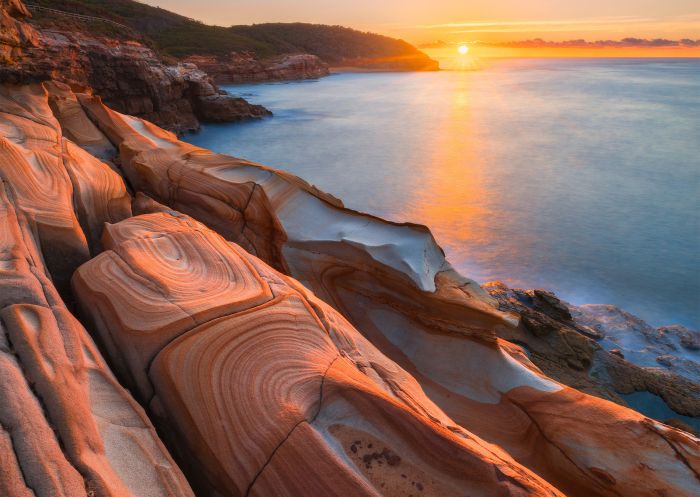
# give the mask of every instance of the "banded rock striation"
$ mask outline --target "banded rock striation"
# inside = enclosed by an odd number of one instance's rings
[[[498,311],[496,302],[475,283],[460,276],[450,266],[428,230],[422,226],[392,223],[344,208],[341,202],[291,175],[228,156],[220,155],[189,145],[149,123],[113,112],[92,96],[78,96],[91,118],[120,150],[121,168],[133,188],[154,198],[156,202],[141,197],[138,208],[143,212],[173,209],[187,213],[282,272],[292,276],[341,313],[370,342],[417,380],[430,400],[466,431],[507,450],[516,460],[570,496],[657,495],[664,492],[692,496],[698,483],[698,440],[617,405],[584,394],[547,378],[527,357],[523,349],[499,337],[516,335],[521,317],[512,310]]]
[[[695,496],[700,482],[700,441],[687,432],[661,424],[627,408],[564,386],[537,367],[529,341],[519,346],[503,338],[568,335],[541,327],[527,308],[491,295],[452,269],[427,228],[411,224],[397,224],[344,208],[341,202],[292,175],[188,145],[152,123],[113,111],[94,95],[74,93],[65,84],[0,86],[0,391],[0,488],[6,495],[192,496],[192,491],[153,428],[152,420],[199,495],[442,495]],[[91,330],[117,376],[147,408],[150,419],[114,377],[83,326],[69,311],[76,298],[83,324]],[[566,321],[565,308],[544,293],[533,300],[537,312]],[[578,351],[560,353],[554,341],[541,346],[574,369],[588,370]],[[573,334],[603,333],[579,324]]]
[[[104,237],[105,252],[81,267],[74,276],[74,289],[86,317],[116,364],[124,365],[124,373],[168,433],[190,475],[199,475],[199,495],[405,495],[414,492],[424,495],[560,495],[554,488],[516,463],[500,449],[481,440],[457,426],[425,396],[413,378],[368,343],[344,318],[301,286],[193,220],[179,214],[157,213],[135,217],[107,227]]]
[[[106,221],[116,222],[131,215],[130,200],[120,175],[64,137],[49,105],[47,88],[37,85],[30,87],[0,87],[0,494],[9,497],[118,497],[193,496],[188,483],[161,442],[144,411],[114,377],[88,333],[68,310],[56,288],[64,287],[76,266],[90,257],[89,239],[94,239],[95,231]]]

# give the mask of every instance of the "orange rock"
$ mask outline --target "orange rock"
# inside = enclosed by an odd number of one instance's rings
[[[659,492],[690,497],[699,483],[697,465],[698,439],[665,426],[649,431],[650,421],[637,413],[593,397],[581,395],[547,377],[523,355],[510,347],[500,347],[498,336],[510,335],[519,321],[518,314],[498,311],[493,300],[475,283],[454,272],[427,228],[410,224],[396,224],[344,208],[340,202],[291,175],[232,157],[215,154],[180,141],[151,124],[112,112],[94,98],[82,97],[81,102],[95,121],[122,150],[123,167],[132,184],[161,203],[192,215],[234,242],[251,245],[261,258],[272,252],[243,233],[223,212],[252,207],[232,195],[221,194],[254,183],[265,196],[253,208],[272,218],[284,236],[274,239],[282,258],[267,261],[291,275],[344,315],[384,355],[398,364],[418,381],[429,398],[460,426],[508,451],[515,459],[569,495],[580,497],[631,495],[653,497]],[[210,208],[219,199],[225,204],[213,214]],[[686,452],[691,456],[677,459],[677,451]],[[557,303],[542,294],[549,307]],[[581,347],[585,350],[585,337],[580,337]],[[654,476],[645,479],[647,470]]]
[[[86,331],[66,308],[53,283],[44,262],[49,263],[55,281],[67,281],[76,262],[88,257],[86,240],[72,206],[76,197],[94,225],[111,217],[99,208],[114,199],[114,188],[101,188],[98,161],[75,148],[70,159],[65,157],[60,132],[52,118],[41,86],[21,89],[3,87],[0,94],[0,308],[0,495],[47,497],[102,496],[107,497],[192,496],[191,490],[139,405],[115,379]],[[75,158],[84,177],[79,195],[75,197],[67,167]],[[118,198],[130,207],[122,186]]]
[[[135,217],[107,228],[104,240],[105,252],[79,268],[72,282],[82,310],[103,342],[109,343],[112,362],[123,363],[186,466],[203,495],[402,495],[420,482],[426,495],[559,495],[554,488],[512,460],[508,454],[463,430],[432,403],[408,374],[373,347],[344,318],[295,282],[190,218],[163,213]],[[136,328],[134,318],[144,323]]]

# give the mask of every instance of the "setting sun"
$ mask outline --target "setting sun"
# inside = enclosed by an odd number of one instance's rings
[[[466,45],[460,45],[458,48],[458,52],[462,55],[464,55],[468,53],[469,51],[469,47]]]

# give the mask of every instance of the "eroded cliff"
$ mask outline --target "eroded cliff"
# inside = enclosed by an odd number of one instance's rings
[[[250,104],[243,99],[220,91],[206,73],[191,64],[165,65],[152,49],[135,40],[118,40],[102,37],[93,37],[79,31],[44,29],[37,30],[25,22],[30,14],[19,0],[4,0],[0,7],[0,22],[3,27],[0,37],[0,82],[15,84],[51,80],[64,82],[75,88],[88,89],[101,96],[110,106],[123,112],[145,118],[175,132],[197,130],[201,121],[221,122],[263,117],[271,114],[264,107]]]
[[[243,83],[271,81],[314,79],[326,76],[330,74],[329,66],[315,55],[307,54],[290,54],[262,60],[251,53],[242,52],[232,52],[226,57],[221,57],[201,55],[194,55],[187,57],[184,61],[193,63],[212,77],[215,82],[220,84],[233,83]]]

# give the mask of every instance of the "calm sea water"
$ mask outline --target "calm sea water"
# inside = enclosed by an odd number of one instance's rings
[[[185,138],[198,145],[291,171],[343,199],[348,206],[399,221],[409,220],[430,226],[452,263],[464,274],[481,282],[499,279],[516,286],[549,288],[572,303],[613,303],[657,325],[679,323],[697,328],[700,324],[700,60],[587,60],[524,60],[494,61],[468,72],[333,75],[320,81],[236,86],[225,88],[272,109],[275,117],[258,122],[206,126],[201,133]]]

